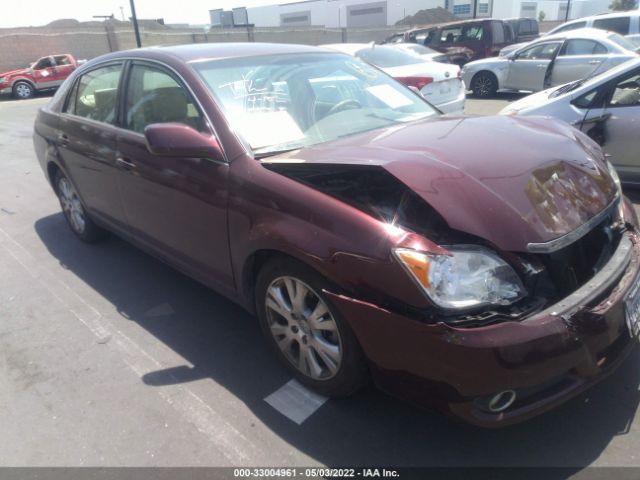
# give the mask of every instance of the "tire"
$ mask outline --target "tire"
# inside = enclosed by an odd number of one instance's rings
[[[355,335],[322,293],[323,289],[334,289],[330,282],[308,267],[288,257],[276,257],[264,265],[258,276],[256,284],[256,308],[261,327],[269,346],[283,364],[299,382],[325,396],[332,397],[348,396],[363,387],[369,380],[366,360]]]
[[[14,98],[19,99],[28,99],[33,97],[35,92],[34,87],[30,83],[23,81],[17,81],[13,86],[12,90]]]
[[[96,225],[86,213],[75,188],[65,175],[58,171],[54,179],[55,191],[59,200],[65,217],[70,228],[77,237],[84,242],[89,243],[95,243],[105,238],[108,234],[105,230]]]
[[[498,89],[498,83],[494,74],[490,72],[484,71],[476,74],[472,79],[470,87],[476,97],[483,98],[489,98],[494,97]]]

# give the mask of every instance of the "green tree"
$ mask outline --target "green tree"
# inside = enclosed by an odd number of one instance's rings
[[[542,9],[538,14],[538,22],[543,22],[546,16],[545,12]]]
[[[635,9],[637,6],[637,0],[613,0],[611,4],[609,5],[609,9],[615,11],[625,11]]]

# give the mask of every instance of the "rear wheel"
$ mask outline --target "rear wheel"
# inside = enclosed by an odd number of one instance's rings
[[[470,87],[476,97],[483,98],[489,98],[495,96],[498,88],[498,83],[495,75],[490,72],[479,72],[472,79]]]
[[[35,91],[32,85],[27,82],[20,81],[13,85],[13,94],[15,98],[20,99],[28,99],[33,97]]]
[[[65,217],[73,233],[84,242],[93,243],[102,239],[107,235],[106,231],[99,227],[88,217],[77,193],[74,187],[64,174],[57,172],[55,179],[55,189],[61,205]]]
[[[335,397],[349,395],[365,384],[368,378],[366,361],[354,334],[329,303],[321,291],[332,287],[327,280],[309,268],[295,261],[285,258],[277,258],[265,265],[259,274],[256,287],[256,305],[262,329],[271,348],[297,380],[324,395]]]

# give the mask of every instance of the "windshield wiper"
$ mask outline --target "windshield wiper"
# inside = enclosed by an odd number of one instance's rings
[[[552,92],[549,96],[549,98],[554,98],[565,93],[567,93],[577,88],[583,84],[586,80],[587,79],[580,79],[582,80],[575,81],[564,86],[560,87]]]

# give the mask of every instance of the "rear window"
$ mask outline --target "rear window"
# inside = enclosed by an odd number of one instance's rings
[[[593,26],[596,28],[615,32],[620,34],[625,35],[629,34],[630,26],[630,17],[616,17],[612,18],[605,18],[597,19],[593,22]]]
[[[386,68],[414,64],[422,63],[425,61],[415,55],[392,47],[379,46],[377,47],[364,49],[357,52],[356,56],[364,60],[369,63],[382,68]]]
[[[582,21],[578,22],[570,23],[553,30],[549,33],[556,33],[577,29],[582,28],[586,26],[586,21]]]

